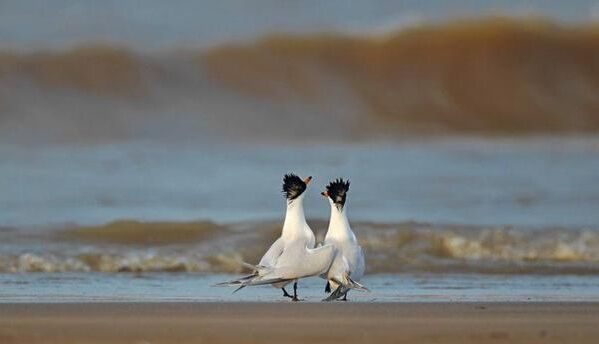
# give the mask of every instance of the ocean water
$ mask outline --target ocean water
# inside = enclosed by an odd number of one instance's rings
[[[347,177],[353,182],[349,207],[352,219],[382,223],[413,221],[443,224],[500,225],[586,228],[599,224],[599,140],[588,138],[477,139],[473,138],[408,140],[394,143],[316,144],[311,145],[257,144],[235,145],[203,144],[175,144],[151,142],[93,145],[60,145],[34,146],[4,145],[0,147],[1,225],[8,227],[33,227],[68,223],[83,224],[99,224],[122,218],[146,220],[183,220],[206,219],[223,223],[247,220],[282,219],[284,204],[280,193],[282,175],[289,172],[315,176],[306,199],[307,217],[324,219],[328,217],[328,205],[319,194],[334,177]]]
[[[599,218],[596,211],[599,200],[599,146],[594,138],[467,139],[463,138],[386,143],[288,146],[219,146],[134,143],[104,145],[4,146],[0,154],[1,205],[0,224],[0,272],[22,275],[41,273],[224,273],[242,273],[241,261],[255,262],[280,232],[285,205],[281,190],[281,177],[288,172],[314,176],[305,201],[307,217],[318,238],[323,238],[330,205],[319,195],[329,180],[341,176],[352,180],[347,207],[354,229],[366,253],[369,273],[510,274],[517,276],[564,275],[596,276],[599,272]]]

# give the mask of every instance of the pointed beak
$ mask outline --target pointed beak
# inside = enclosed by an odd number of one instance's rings
[[[311,182],[312,178],[312,176],[310,176],[304,179],[304,183],[307,185]]]
[[[329,195],[327,191],[323,191],[325,192],[321,192],[321,195],[325,197],[329,197]]]

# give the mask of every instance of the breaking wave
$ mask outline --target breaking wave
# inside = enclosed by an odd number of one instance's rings
[[[337,139],[411,133],[532,133],[597,132],[599,127],[599,28],[595,25],[566,26],[539,19],[485,18],[437,24],[426,24],[376,36],[330,34],[268,37],[253,43],[227,45],[199,52],[135,53],[119,47],[93,45],[79,47],[69,51],[26,53],[0,52],[0,131],[6,139],[38,136],[65,139],[124,138],[166,135],[196,137],[206,134],[235,137],[291,137],[304,126],[311,136]],[[320,120],[322,130],[303,123],[312,119]]]
[[[255,262],[280,232],[280,226],[275,221],[218,225],[206,222],[178,223],[171,222],[145,223],[128,221],[109,224],[105,226],[72,228],[36,235],[29,234],[20,236],[10,233],[11,240],[3,238],[4,244],[0,259],[0,272],[201,272],[242,272],[242,261]],[[530,274],[599,274],[599,231],[595,229],[578,229],[556,228],[532,229],[522,228],[431,225],[411,222],[394,224],[354,223],[353,227],[365,251],[368,273],[397,272],[458,272]],[[312,228],[326,228],[326,221],[311,221]],[[317,238],[322,241],[323,231],[318,231]],[[40,239],[45,242],[44,248],[39,248]],[[124,230],[117,234],[117,228]]]
[[[488,18],[482,20],[423,26],[373,38],[318,35],[307,37],[271,37],[254,45],[225,47],[209,53],[203,58],[215,77],[232,87],[254,94],[276,97],[298,96],[307,101],[318,102],[331,95],[332,80],[345,87],[359,100],[369,116],[385,126],[394,125],[394,130],[520,133],[572,131],[596,131],[599,127],[599,99],[596,95],[599,88],[599,27],[563,27],[541,20],[515,20],[503,18]]]

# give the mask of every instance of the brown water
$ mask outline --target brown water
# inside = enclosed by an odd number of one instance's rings
[[[191,223],[119,221],[100,226],[86,227],[70,227],[41,232],[1,232],[0,272],[242,272],[241,261],[257,262],[264,250],[280,234],[280,223],[276,221],[249,222],[221,225],[208,222],[195,222]],[[533,274],[570,274],[599,275],[599,233],[593,229],[549,228],[531,229],[508,226],[456,226],[413,223],[380,224],[356,221],[353,226],[367,256],[367,269],[369,273],[429,272],[438,273]],[[309,221],[319,240],[323,238],[326,221]]]
[[[518,134],[598,132],[599,125],[599,29],[593,24],[557,24],[548,20],[490,17],[481,19],[425,24],[398,31],[373,35],[324,33],[320,34],[270,36],[251,43],[232,43],[201,50],[141,53],[110,45],[82,45],[66,51],[0,52],[0,136],[4,142],[104,142],[111,139],[214,140],[244,141],[367,140],[384,137],[393,139],[422,134]]]

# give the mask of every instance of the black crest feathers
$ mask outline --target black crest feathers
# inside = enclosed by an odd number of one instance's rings
[[[294,174],[290,173],[284,176],[283,181],[283,185],[282,190],[286,198],[290,201],[295,199],[301,195],[306,189],[306,184],[301,178]]]
[[[339,178],[329,183],[330,184],[326,187],[328,195],[335,204],[343,206],[345,204],[347,192],[348,192],[350,184],[349,180],[346,181],[341,178]]]

